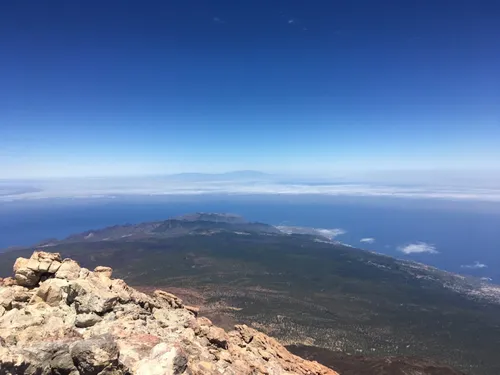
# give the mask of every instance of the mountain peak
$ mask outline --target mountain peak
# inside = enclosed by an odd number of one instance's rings
[[[226,213],[216,213],[199,212],[195,213],[187,214],[182,215],[172,218],[172,220],[176,220],[187,221],[191,222],[194,221],[204,221],[220,223],[225,223],[240,224],[247,223],[246,219],[239,215]]]

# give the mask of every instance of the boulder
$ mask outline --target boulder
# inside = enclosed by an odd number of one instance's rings
[[[107,278],[111,278],[113,270],[111,267],[99,266],[98,266],[94,269],[94,273],[99,276],[101,276]]]
[[[178,346],[170,346],[165,343],[160,343],[153,348],[149,357],[139,362],[136,372],[136,375],[163,375],[167,374],[172,375],[179,375],[184,374],[188,363],[188,359],[185,352]]]
[[[37,286],[37,285],[42,277],[47,278],[54,274],[58,269],[61,264],[60,262],[61,258],[59,253],[49,253],[41,251],[35,251],[30,259],[22,258],[18,258],[15,263],[13,268],[15,275],[16,284],[31,288]]]
[[[208,331],[207,335],[206,336],[210,343],[218,347],[226,349],[228,348],[228,343],[229,339],[227,333],[221,328],[213,326],[211,326]]]
[[[73,260],[69,259],[64,259],[61,264],[59,268],[55,274],[56,279],[57,278],[69,280],[75,280],[79,278],[80,273],[80,269],[81,269],[77,262]]]
[[[30,258],[26,266],[28,268],[34,271],[42,274],[44,273],[48,273],[49,269],[53,269],[57,268],[58,263],[60,266],[61,258],[60,253],[50,253],[42,251],[35,251]],[[51,267],[51,266],[54,261],[55,265]],[[55,273],[55,271],[54,271],[50,273]]]
[[[113,281],[112,279],[111,289],[113,292],[117,294],[119,299],[120,303],[128,303],[131,299],[131,293],[130,289],[126,283],[123,280],[119,279],[114,279]]]
[[[198,316],[200,309],[199,307],[195,306],[184,305],[184,308],[190,312],[195,316]]]
[[[112,310],[114,305],[118,302],[118,298],[117,294],[113,293],[108,289],[97,283],[93,283],[87,279],[78,279],[70,282],[69,285],[67,302],[70,304],[74,302],[77,313],[93,313],[102,314]]]
[[[183,307],[183,303],[181,299],[174,295],[165,291],[161,290],[155,290],[154,295],[161,306],[168,307],[177,308],[181,308]]]
[[[73,362],[80,373],[80,374],[91,375],[96,375],[103,372],[106,373],[114,369],[118,369],[119,365],[118,361],[119,357],[119,349],[112,335],[107,334],[105,335],[99,336],[86,340],[79,341],[74,344],[70,351]]]
[[[82,314],[77,314],[75,322],[75,326],[79,328],[85,328],[90,327],[101,321],[102,319],[101,317],[94,313],[84,313]]]
[[[30,288],[37,286],[38,283],[40,279],[40,275],[36,272],[26,267],[27,268],[20,268],[15,275],[15,280],[18,285]]]
[[[36,293],[35,298],[35,302],[39,301],[43,301],[51,306],[56,306],[62,301],[66,301],[68,293],[69,287],[69,281],[62,279],[48,279],[40,284],[40,286]]]
[[[86,268],[81,268],[79,273],[79,277],[80,279],[84,279],[88,277],[90,273],[90,271]]]
[[[51,274],[55,274],[59,269],[62,264],[60,261],[56,260],[54,260],[50,265],[47,272]]]
[[[20,257],[16,259],[16,260],[13,267],[14,274],[15,274],[21,269],[26,268],[29,261],[29,259],[28,259]]]
[[[14,299],[14,291],[12,288],[8,288],[4,287],[5,288],[0,288],[0,306],[7,310],[10,310]]]

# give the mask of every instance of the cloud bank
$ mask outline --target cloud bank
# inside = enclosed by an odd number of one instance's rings
[[[147,195],[151,196],[174,195],[200,195],[207,194],[262,195],[267,194],[296,195],[350,196],[433,199],[444,199],[500,202],[500,189],[480,189],[461,187],[400,186],[386,185],[341,183],[324,183],[318,184],[301,181],[282,181],[268,177],[248,179],[236,179],[232,176],[222,175],[202,178],[195,176],[176,176],[133,178],[56,179],[25,182],[10,182],[0,181],[0,201],[8,201],[26,199],[61,198],[82,198],[127,195]]]
[[[363,238],[359,241],[362,243],[364,243],[373,244],[375,242],[375,238]]]
[[[418,243],[414,243],[399,247],[398,250],[406,254],[417,254],[422,253],[437,254],[438,252],[435,247],[434,245],[423,242],[416,242]]]
[[[477,269],[486,268],[487,266],[488,265],[478,262],[480,261],[476,261],[472,264],[466,265],[461,265],[461,268],[473,269]]]

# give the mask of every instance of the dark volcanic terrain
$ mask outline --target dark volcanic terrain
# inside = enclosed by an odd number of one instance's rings
[[[277,338],[294,352],[305,357],[315,359],[345,374],[462,374],[495,375],[500,374],[500,360],[497,354],[500,343],[500,289],[495,286],[416,263],[400,260],[336,243],[313,231],[308,234],[285,233],[270,225],[259,223],[249,223],[234,215],[195,214],[159,222],[120,226],[90,231],[61,240],[46,241],[37,247],[75,259],[88,269],[103,264],[113,267],[115,275],[140,288],[163,288],[183,297],[187,302],[203,306],[201,312],[218,324],[229,326],[235,323],[246,323]],[[11,265],[17,257],[31,255],[33,248],[0,253],[0,277],[12,275]]]

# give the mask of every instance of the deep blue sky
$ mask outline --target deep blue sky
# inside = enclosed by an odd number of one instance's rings
[[[403,169],[494,169],[500,165],[500,2],[470,0],[316,1],[34,1],[0,1],[0,178],[165,173],[198,171],[213,172],[240,169],[333,175],[340,170]]]

